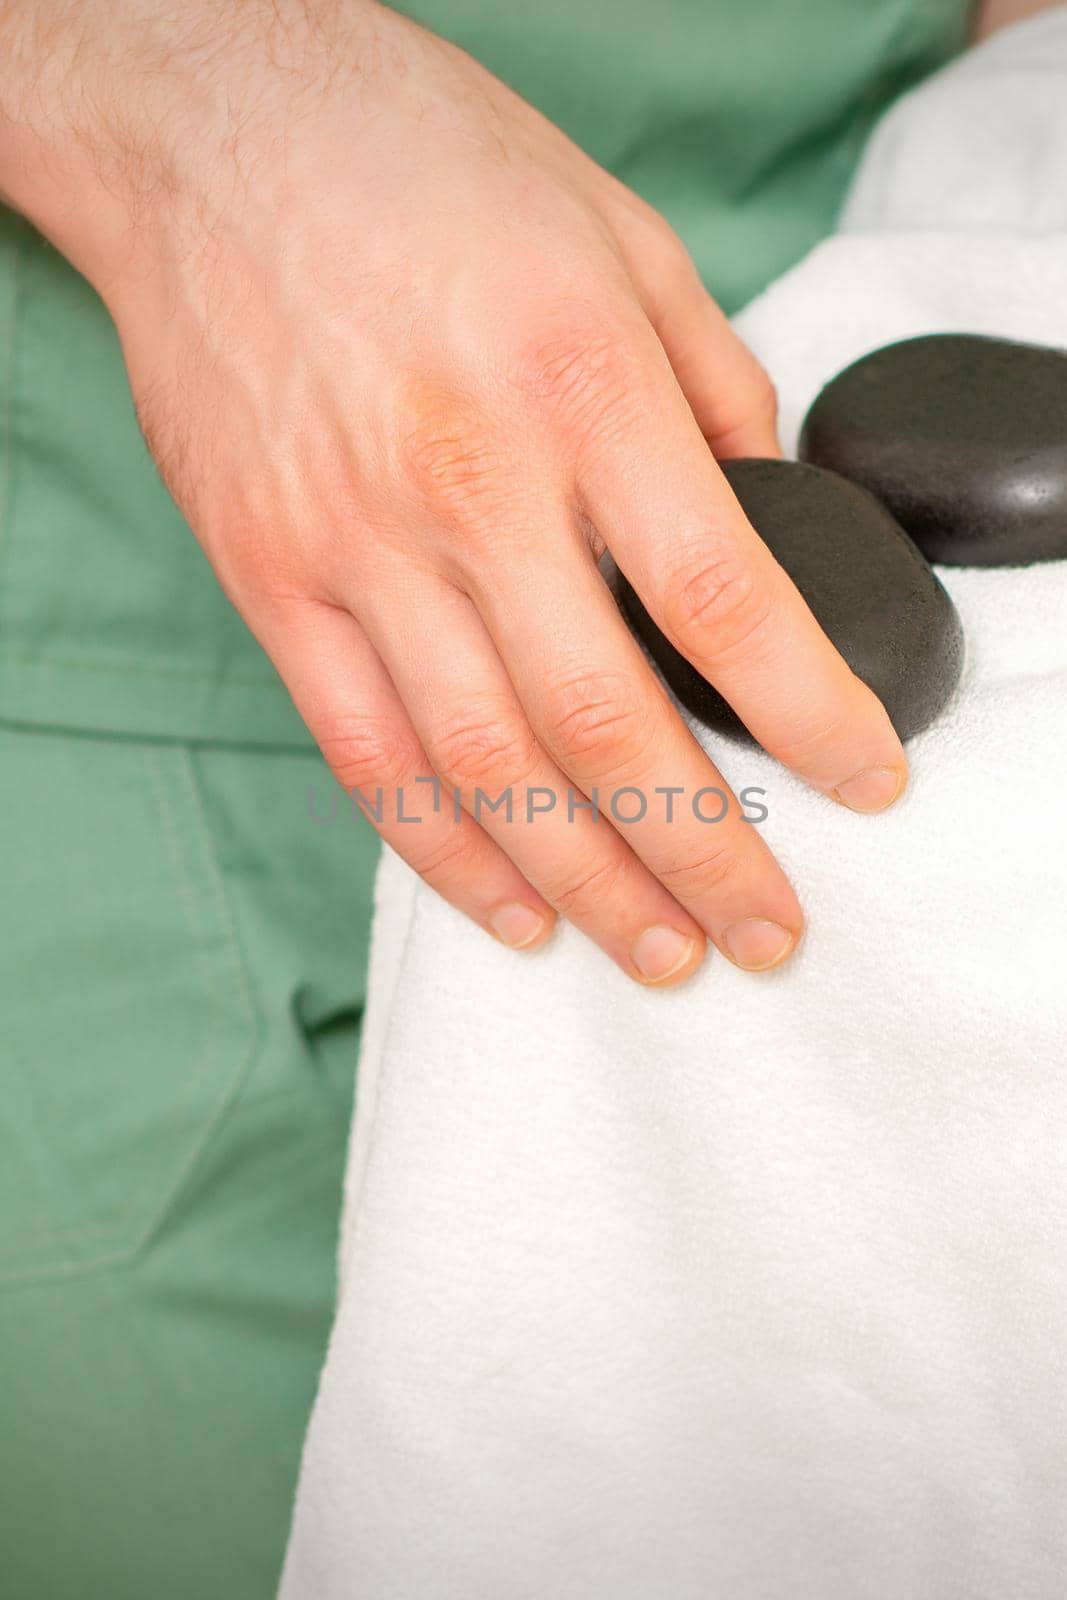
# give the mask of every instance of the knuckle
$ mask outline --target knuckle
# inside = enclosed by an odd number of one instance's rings
[[[734,843],[724,840],[696,856],[658,869],[657,874],[663,884],[676,896],[683,899],[705,894],[719,892],[736,881],[742,866],[741,855]]]
[[[611,215],[616,234],[622,238],[635,258],[650,265],[657,273],[662,268],[670,269],[671,264],[694,271],[692,258],[681,237],[657,208],[631,188],[613,179],[611,187],[612,208]]]
[[[723,458],[737,453],[741,435],[749,433],[753,423],[758,422],[773,432],[778,414],[778,401],[777,392],[770,377],[754,357],[750,358],[740,380],[734,387],[729,407],[717,421],[714,436],[717,453]]]
[[[496,785],[503,787],[524,782],[537,765],[536,745],[531,731],[509,715],[492,708],[482,710],[467,708],[462,718],[439,729],[431,741],[431,756],[437,771],[456,787],[466,788]]]
[[[399,785],[410,766],[412,753],[401,731],[390,721],[364,719],[341,722],[319,730],[317,742],[335,777],[347,789],[369,789],[374,787]]]
[[[699,278],[692,256],[678,233],[660,214],[653,212],[642,246],[642,253],[645,259],[653,268],[657,280],[667,279],[676,284],[679,280],[684,284]]]
[[[497,498],[503,478],[502,457],[489,422],[469,398],[445,387],[423,384],[407,406],[409,422],[400,439],[401,472],[420,500],[444,520],[467,519],[489,499]]]
[[[467,869],[474,867],[474,854],[465,829],[451,830],[446,838],[409,856],[409,864],[418,875],[432,884],[454,881],[463,877]]]
[[[769,627],[774,609],[765,583],[761,585],[750,561],[730,555],[699,562],[679,573],[669,585],[662,612],[669,631],[682,642],[682,647],[697,648],[702,658],[721,660],[758,648]]]
[[[530,401],[579,443],[585,436],[623,425],[633,416],[638,389],[639,363],[627,331],[599,314],[584,312],[567,317],[562,327],[542,332],[519,353],[517,385]]]
[[[651,715],[631,677],[625,673],[593,672],[564,679],[549,688],[547,696],[549,730],[553,744],[565,761],[600,771],[609,771],[640,759],[651,738]]]
[[[270,469],[241,478],[232,473],[213,482],[210,494],[205,494],[196,530],[224,590],[239,608],[309,595],[317,586],[322,567],[320,543],[304,536],[305,518],[298,500],[286,500],[279,481],[282,475],[275,462]]]
[[[203,536],[204,545],[210,552],[216,575],[225,593],[239,608],[247,604],[284,603],[309,593],[312,585],[311,567],[299,546],[286,540],[283,532],[266,520],[243,508],[243,502],[233,497],[217,518],[209,521]]]
[[[571,920],[582,922],[604,917],[606,906],[619,886],[624,860],[611,855],[576,875],[562,882],[547,894],[550,903]]]
[[[777,387],[766,369],[758,364],[756,383],[757,395],[770,413],[775,414],[778,409],[779,399]]]
[[[792,769],[804,771],[828,751],[846,746],[850,730],[845,719],[839,716],[813,717],[805,710],[799,708],[790,720],[788,733],[774,740],[774,751],[776,759]]]
[[[756,361],[750,383],[750,403],[753,410],[762,418],[774,421],[778,412],[778,391],[767,370]]]

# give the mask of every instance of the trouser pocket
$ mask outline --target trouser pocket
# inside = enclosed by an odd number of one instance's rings
[[[0,933],[0,1284],[84,1271],[131,1257],[156,1229],[253,1061],[258,1018],[220,875],[215,863],[190,754],[186,747],[0,728],[0,872],[4,905]]]

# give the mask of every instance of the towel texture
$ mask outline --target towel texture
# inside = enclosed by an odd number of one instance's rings
[[[368,1017],[348,1181],[338,1315],[308,1440],[282,1592],[286,1600],[754,1600],[1061,1600],[1067,1572],[1067,1019],[1064,923],[1067,894],[1067,562],[1026,569],[943,571],[969,641],[964,681],[951,707],[910,749],[914,783],[886,817],[856,817],[808,790],[761,753],[719,741],[714,753],[734,785],[765,789],[766,835],[803,894],[810,930],[796,959],[779,973],[747,977],[718,957],[677,993],[642,992],[569,927],[533,959],[494,946],[386,852],[380,870]],[[1037,194],[1038,125],[1067,134],[1067,11],[1005,33],[910,97],[877,135],[849,206],[849,226],[753,304],[738,323],[779,384],[787,450],[813,394],[844,364],[883,342],[917,333],[963,329],[1067,346],[1067,195],[1061,166]],[[989,128],[997,146],[974,194],[942,182],[948,164]],[[1032,229],[1019,207],[1028,194],[1040,216]]]

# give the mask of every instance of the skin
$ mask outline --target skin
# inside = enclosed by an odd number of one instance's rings
[[[844,664],[730,495],[715,457],[777,453],[773,388],[703,288],[687,253],[663,219],[464,53],[369,0],[243,0],[225,9],[191,0],[0,0],[0,196],[29,216],[99,291],[116,323],[147,445],[229,596],[273,660],[338,780],[368,796],[403,788],[410,827],[386,798],[380,833],[434,888],[504,942],[532,950],[565,914],[639,982],[673,984],[697,968],[709,939],[738,964],[758,971],[787,958],[803,930],[800,903],[769,849],[732,797],[727,819],[710,828],[684,803],[627,826],[566,806],[566,791],[730,788],[684,726],[618,615],[596,564],[606,545],[671,639],[727,697],[767,750],[827,795],[862,812],[883,809],[904,788],[906,757],[880,703]],[[452,814],[451,788],[471,807],[476,787],[492,797],[511,787],[515,813]],[[556,811],[525,821],[530,787],[556,791]],[[440,812],[415,780],[432,773],[444,784]]]
[[[999,29],[1025,19],[1062,2],[1062,0],[983,0],[976,9],[974,36],[976,40],[984,39]]]

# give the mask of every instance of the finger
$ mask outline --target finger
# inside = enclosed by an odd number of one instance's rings
[[[641,304],[658,337],[698,425],[717,459],[746,456],[778,457],[781,453],[777,432],[777,401],[773,384],[761,364],[736,333],[724,313],[705,288],[694,263],[678,236],[654,213],[649,212],[645,228],[623,231],[621,243],[629,274]]]
[[[675,983],[689,975],[702,960],[706,944],[700,926],[631,851],[618,832],[569,791],[567,780],[537,741],[496,652],[468,598],[443,579],[426,579],[422,593],[413,597],[408,576],[406,596],[410,627],[396,626],[398,613],[380,584],[366,623],[435,769],[489,834],[545,899],[603,948],[627,974],[645,983]]]
[[[800,594],[751,527],[708,450],[662,350],[646,323],[633,327],[625,360],[598,361],[595,377],[601,388],[599,429],[586,429],[577,465],[577,487],[583,513],[597,529],[653,618],[674,644],[726,698],[757,740],[772,754],[815,785],[857,810],[881,810],[898,796],[906,779],[906,760],[899,740],[877,696],[853,674],[820,628]]]
[[[750,970],[777,965],[790,954],[802,933],[803,915],[792,887],[720,773],[684,725],[624,623],[586,545],[573,538],[542,541],[534,559],[474,574],[474,597],[535,732],[568,780],[599,801],[637,856],[688,911],[730,959]]]
[[[432,768],[380,659],[354,617],[323,602],[301,601],[256,628],[337,781],[358,798],[360,806],[380,835],[431,887],[502,942],[514,948],[533,949],[550,935],[556,918],[552,909],[523,876],[517,867],[469,816],[434,798]]]

